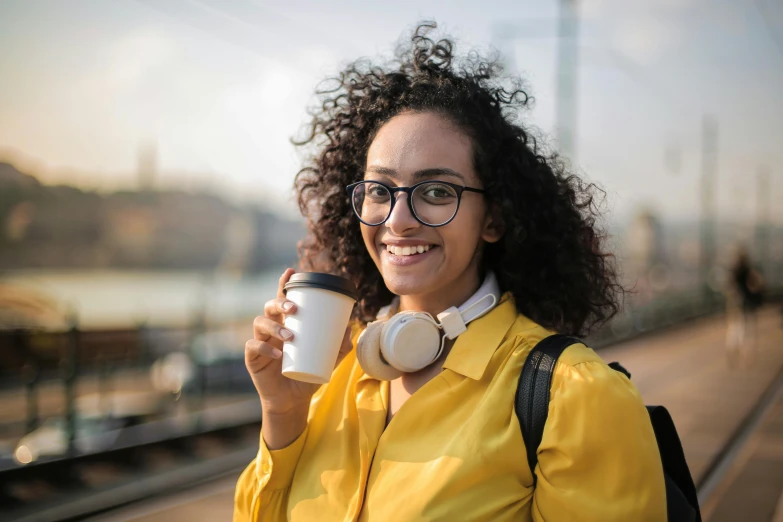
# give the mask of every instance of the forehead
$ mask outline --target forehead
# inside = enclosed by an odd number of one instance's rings
[[[442,116],[432,113],[404,113],[394,117],[380,128],[368,151],[367,167],[381,167],[394,170],[402,177],[407,177],[419,170],[434,168],[449,168],[462,174],[467,180],[476,181],[478,176],[474,173],[472,144],[470,138]]]

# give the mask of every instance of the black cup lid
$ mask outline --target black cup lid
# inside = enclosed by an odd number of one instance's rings
[[[310,272],[294,273],[284,287],[284,293],[291,288],[302,288],[306,287],[313,288],[319,288],[340,293],[349,297],[356,301],[358,297],[356,286],[351,280],[338,276],[325,273]]]

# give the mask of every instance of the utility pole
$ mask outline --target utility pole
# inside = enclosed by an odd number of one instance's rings
[[[579,27],[578,10],[578,0],[560,0],[558,31],[558,56],[556,119],[557,138],[562,155],[574,162],[576,157],[578,66],[578,31]]]
[[[768,271],[769,267],[769,239],[768,234],[769,214],[770,192],[770,174],[769,170],[766,166],[762,166],[757,173],[757,208],[755,232],[756,248],[756,254],[758,257],[758,265],[766,277],[769,277]]]
[[[579,25],[578,0],[559,0],[559,12],[557,20],[551,19],[540,19],[521,24],[499,24],[494,27],[492,37],[499,47],[516,39],[552,38],[547,28],[552,22],[557,22],[557,68],[556,72],[555,129],[560,154],[574,163],[576,158],[577,126],[578,75],[579,37]],[[514,57],[513,46],[504,48],[505,60],[509,69],[513,69]]]
[[[712,291],[709,284],[716,253],[715,242],[715,184],[717,172],[718,145],[717,141],[718,133],[718,125],[714,117],[710,115],[704,115],[702,125],[702,153],[701,176],[701,206],[700,235],[701,242],[700,255],[700,276],[704,300],[709,304],[712,300]]]

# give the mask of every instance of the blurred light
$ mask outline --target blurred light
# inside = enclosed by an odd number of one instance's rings
[[[24,445],[19,445],[14,453],[14,457],[17,462],[21,464],[27,464],[31,463],[34,459],[32,454],[28,447]]]
[[[195,376],[195,371],[194,366],[188,355],[178,352],[168,354],[163,358],[154,362],[150,370],[150,374],[153,385],[157,390],[177,394],[181,393],[182,387]]]

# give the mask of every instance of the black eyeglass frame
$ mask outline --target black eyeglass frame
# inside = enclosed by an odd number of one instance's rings
[[[408,187],[403,186],[395,187],[391,187],[379,181],[369,180],[362,180],[346,186],[346,190],[350,200],[351,207],[360,222],[368,226],[379,226],[385,223],[389,218],[394,209],[397,199],[395,194],[398,192],[403,192],[407,194],[407,201],[409,209],[416,220],[423,225],[435,228],[444,226],[450,223],[457,215],[460,205],[463,192],[467,191],[481,194],[485,194],[486,190],[459,185],[445,181],[435,180],[425,180]],[[454,189],[457,194],[457,206],[451,218],[442,224],[434,225],[425,222],[418,216],[413,206],[412,199],[413,191],[420,186],[426,184],[435,183],[445,185]],[[356,187],[367,183],[371,183],[380,185],[387,189],[390,193],[391,199],[389,211],[386,217],[379,223],[375,224],[371,224],[364,221],[355,207],[353,194]]]

